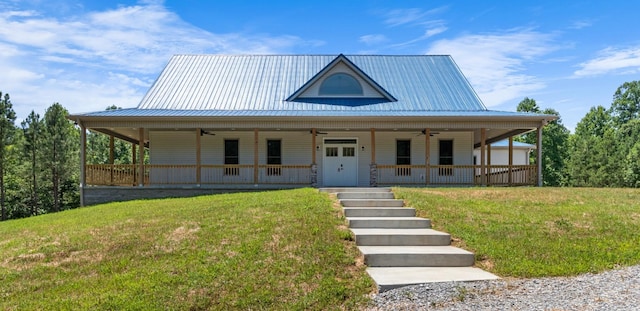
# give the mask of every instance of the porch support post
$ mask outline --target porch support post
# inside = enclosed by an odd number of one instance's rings
[[[317,141],[316,140],[317,132],[316,128],[312,128],[311,130],[312,138],[311,142],[312,146],[312,157],[310,182],[312,187],[316,187],[318,186],[317,181],[318,174],[317,173],[317,158],[316,145]]]
[[[492,151],[491,144],[487,144],[489,145],[486,145],[487,149],[487,185],[491,185],[491,172],[492,174],[491,166],[492,162],[491,159],[491,155]]]
[[[513,136],[510,136],[509,138],[508,163],[509,168],[508,169],[508,182],[509,186],[512,186],[513,182],[512,170],[513,166]]]
[[[132,143],[132,162],[134,174],[133,172],[132,177],[132,185],[135,186],[136,184],[136,176],[135,172],[136,158],[136,144],[134,143]]]
[[[254,131],[254,184],[258,185],[258,175],[259,169],[258,171],[259,157],[258,151],[259,141],[259,133],[257,128],[255,128]]]
[[[430,128],[426,128],[425,131],[425,166],[426,170],[425,175],[425,184],[429,185],[430,183],[430,138],[431,134],[430,132]]]
[[[113,176],[114,166],[113,168],[114,162],[114,136],[112,135],[110,135],[109,146],[109,154],[110,174],[110,185],[113,185]]]
[[[86,129],[84,125],[79,121],[78,122],[81,130],[80,135],[81,135],[80,162],[81,169],[80,172],[80,206],[85,206],[84,193],[84,189],[86,186]]]
[[[202,131],[201,128],[197,128],[196,131],[196,183],[198,187],[201,185],[201,135]]]
[[[316,164],[317,163],[316,160],[317,155],[316,150],[316,138],[317,132],[316,128],[314,128],[311,130],[312,138],[312,160],[312,164]]]
[[[144,178],[145,174],[144,169],[144,128],[139,128],[139,140],[138,153],[139,151],[138,158],[139,167],[138,176],[138,186],[143,188],[144,184]]]
[[[378,183],[377,182],[377,171],[376,152],[376,148],[375,139],[376,141],[375,132],[375,128],[370,128],[371,152],[370,174],[370,186],[373,187],[377,187]]]
[[[543,125],[542,123],[538,126],[537,131],[537,160],[536,158],[537,166],[537,185],[541,188],[543,184],[542,167],[542,131]]]
[[[485,163],[486,163],[485,159],[486,155],[486,130],[485,128],[481,128],[481,171],[481,185],[484,186],[486,185],[486,168]]]

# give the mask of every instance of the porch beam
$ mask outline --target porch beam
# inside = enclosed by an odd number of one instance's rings
[[[506,139],[509,137],[514,136],[533,131],[532,129],[517,129],[508,132],[504,134],[496,136],[486,140],[485,144],[489,144]],[[475,143],[474,145],[474,149],[480,147],[481,143]]]
[[[201,184],[201,141],[202,129],[197,127],[196,132],[196,181],[198,188]]]
[[[138,142],[139,144],[138,149],[139,147],[138,153],[139,151],[138,158],[139,165],[138,180],[138,186],[143,188],[144,184],[144,174],[145,176],[144,167],[144,128],[139,128],[139,138]]]
[[[486,168],[485,163],[486,163],[485,159],[486,155],[486,130],[485,128],[481,128],[481,140],[480,144],[481,152],[481,185],[484,186],[486,185]]]
[[[541,188],[543,184],[542,167],[542,129],[544,124],[542,123],[538,126],[537,133],[537,160],[536,158],[537,166],[537,185]]]
[[[430,183],[430,138],[431,134],[430,132],[430,128],[426,128],[425,131],[425,165],[426,169],[425,176],[425,182],[428,186]]]
[[[508,163],[509,167],[508,172],[508,182],[509,186],[512,186],[513,182],[512,177],[513,157],[513,136],[509,136]]]
[[[254,184],[258,185],[258,174],[259,156],[258,152],[259,142],[259,133],[257,128],[254,128]]]
[[[80,162],[81,169],[80,172],[80,206],[85,206],[84,193],[84,189],[86,186],[86,129],[82,122],[78,122],[81,130],[80,135],[81,135]]]

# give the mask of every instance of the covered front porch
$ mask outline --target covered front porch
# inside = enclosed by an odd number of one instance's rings
[[[513,165],[513,136],[537,129],[538,135],[538,159],[541,154],[541,126],[515,129],[497,127],[493,128],[430,128],[408,127],[412,124],[387,124],[378,128],[352,129],[345,126],[340,127],[286,128],[259,128],[183,127],[104,127],[94,124],[89,129],[109,136],[112,143],[116,138],[132,143],[132,164],[114,164],[112,155],[108,164],[86,163],[86,125],[80,122],[82,150],[81,180],[82,188],[109,186],[147,188],[178,188],[229,189],[346,186],[391,186],[396,185],[419,186],[526,186],[541,185],[541,165]],[[505,138],[509,140],[509,163],[494,164],[491,160],[491,143]],[[335,180],[344,181],[346,176],[356,176],[353,185],[334,184]],[[451,142],[450,154],[442,150],[444,142]],[[226,151],[231,142],[237,144],[235,153]],[[474,147],[483,151],[479,159],[473,156]],[[149,163],[143,162],[145,149],[149,150]],[[277,142],[278,149],[270,148],[272,142]],[[350,172],[346,166],[356,167]],[[353,162],[349,162],[348,156],[353,157]]]

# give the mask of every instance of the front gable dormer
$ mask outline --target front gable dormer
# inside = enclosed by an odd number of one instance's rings
[[[396,99],[347,58],[341,54],[332,61],[315,75],[287,99],[287,101],[356,106],[396,101]]]

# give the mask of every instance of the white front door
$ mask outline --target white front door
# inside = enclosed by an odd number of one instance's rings
[[[339,186],[344,187],[357,186],[358,181],[357,144],[357,139],[324,139],[323,167],[323,186]]]

